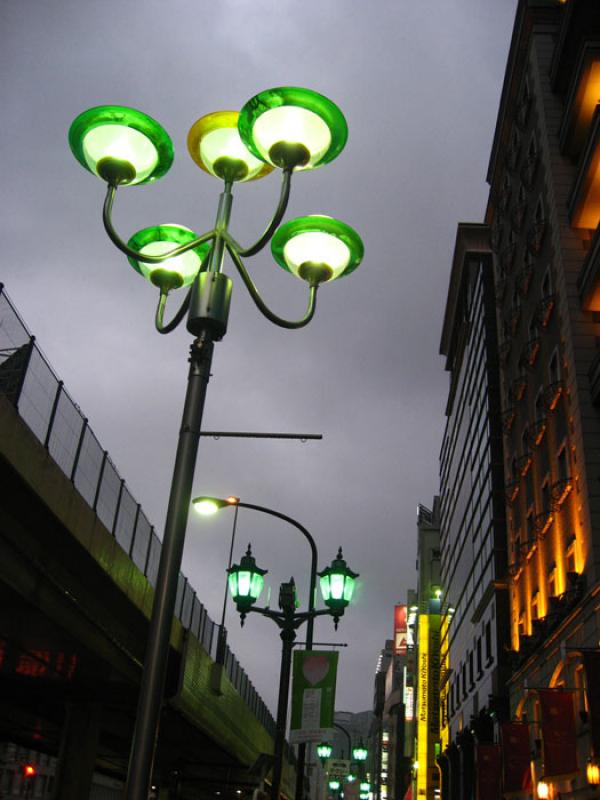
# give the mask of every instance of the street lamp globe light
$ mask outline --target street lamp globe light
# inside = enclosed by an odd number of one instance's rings
[[[361,742],[359,745],[353,748],[352,753],[353,759],[358,762],[365,762],[367,758],[368,754],[368,750]]]
[[[241,558],[239,565],[233,565],[227,571],[230,592],[238,610],[241,615],[243,624],[246,614],[259,598],[264,585],[264,576],[268,571],[257,566],[249,544],[246,554]]]
[[[323,742],[317,745],[317,754],[322,764],[324,765],[326,761],[330,758],[333,750],[332,745],[326,742]]]
[[[332,561],[331,565],[319,573],[321,590],[324,603],[331,611],[334,618],[336,628],[339,619],[352,599],[355,586],[355,581],[359,574],[352,571],[343,558],[342,548],[340,547],[336,558]]]

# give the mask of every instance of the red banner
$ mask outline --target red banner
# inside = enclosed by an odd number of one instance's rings
[[[394,608],[394,655],[405,656],[407,652],[407,605],[396,605]]]
[[[591,731],[594,755],[600,756],[600,681],[597,676],[600,676],[600,652],[596,651],[594,652],[584,652],[583,657],[587,681],[587,693],[589,708]]]
[[[527,723],[511,722],[501,724],[501,735],[503,762],[503,793],[531,791],[532,787],[530,762],[529,727]]]
[[[476,749],[476,796],[477,800],[499,800],[501,789],[501,750],[500,745],[492,744],[477,744]]]
[[[576,733],[572,691],[560,689],[538,690],[541,714],[541,726],[543,746],[544,777],[567,777],[577,772]]]

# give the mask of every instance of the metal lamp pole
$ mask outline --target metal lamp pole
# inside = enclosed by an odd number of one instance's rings
[[[186,328],[195,337],[190,349],[190,367],[170,493],[145,657],[125,794],[127,800],[147,800],[161,712],[172,623],[202,417],[215,342],[223,338],[227,328],[232,282],[221,270],[227,253],[259,311],[269,320],[282,328],[297,329],[309,323],[315,312],[318,286],[355,270],[365,252],[359,236],[345,223],[322,216],[296,218],[279,227],[287,208],[293,170],[314,168],[333,160],[345,146],[348,125],[338,107],[322,95],[296,87],[281,87],[263,92],[248,101],[241,112],[214,112],[195,122],[187,138],[191,157],[203,170],[223,181],[214,228],[199,236],[183,226],[163,225],[141,230],[126,243],[115,230],[111,215],[118,187],[153,182],[166,174],[173,160],[173,143],[157,121],[137,110],[121,106],[97,106],[79,114],[69,129],[69,146],[81,166],[108,184],[103,210],[104,227],[113,244],[127,256],[132,266],[160,290],[154,325],[162,335],[172,332],[186,316]],[[242,248],[229,233],[233,183],[262,177],[276,167],[282,170],[282,185],[277,207],[263,234],[250,247]],[[308,309],[300,320],[287,320],[277,315],[265,304],[242,259],[259,253],[271,240],[272,255],[280,266],[308,284]],[[163,322],[168,293],[185,285],[191,286],[170,323]],[[326,147],[296,121],[301,117],[317,118],[330,135]],[[337,246],[326,255],[318,245],[324,238]],[[275,112],[275,124],[262,125],[262,121],[272,119]],[[295,245],[291,256],[287,248],[293,238]],[[211,136],[211,147],[203,148]]]

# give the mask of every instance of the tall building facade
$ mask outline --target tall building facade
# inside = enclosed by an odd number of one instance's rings
[[[573,797],[587,789],[586,762],[600,746],[597,676],[592,673],[598,657],[600,574],[600,294],[600,7],[597,0],[523,0],[519,1],[488,172],[490,191],[486,219],[491,231],[497,301],[504,450],[505,489],[508,506],[508,571],[512,675],[508,682],[511,716],[528,726],[533,790],[543,777],[550,796]],[[553,740],[563,743],[552,751]]]
[[[509,641],[505,506],[502,435],[494,279],[489,227],[484,224],[459,224],[457,234],[440,347],[450,378],[445,427],[440,456],[440,581],[442,593],[441,656],[442,677],[440,690],[442,755],[439,762],[445,790],[452,784],[453,794],[464,798],[472,796],[476,740],[493,738],[491,724],[478,724],[483,716],[507,706],[506,680],[509,674],[509,655],[504,645]]]
[[[417,526],[417,592],[416,602],[417,610],[415,643],[416,649],[414,678],[416,698],[416,740],[412,796],[418,800],[438,800],[440,793],[440,773],[436,762],[440,752],[440,643],[441,621],[440,544],[440,498],[435,496],[431,510],[423,505],[418,505]]]

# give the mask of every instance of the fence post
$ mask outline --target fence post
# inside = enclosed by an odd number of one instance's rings
[[[16,388],[14,398],[14,405],[18,410],[18,405],[23,388],[27,371],[30,363],[32,354],[35,344],[35,336],[31,336],[28,343],[26,351],[24,363],[22,368]]]
[[[137,531],[137,527],[141,508],[141,504],[137,503],[135,518],[133,528],[133,533],[128,555],[131,560],[133,557],[133,550]]]
[[[44,442],[44,448],[48,450],[50,438],[59,402],[64,383],[62,380],[58,380],[57,389],[50,414],[46,436]]]
[[[103,452],[103,457],[98,479],[94,500],[92,508],[95,513],[97,510],[97,505],[99,498],[100,491],[102,483],[104,471],[108,455],[108,453],[105,449]]]
[[[121,502],[125,480],[121,478],[119,491],[117,501],[113,522],[111,533],[112,533],[113,537],[116,537],[116,528],[118,520],[121,504]]]
[[[77,469],[84,440],[88,425],[88,421],[87,417],[84,417],[81,431],[79,439],[74,458],[73,465],[71,470],[70,479],[72,483],[74,483],[76,471]]]

